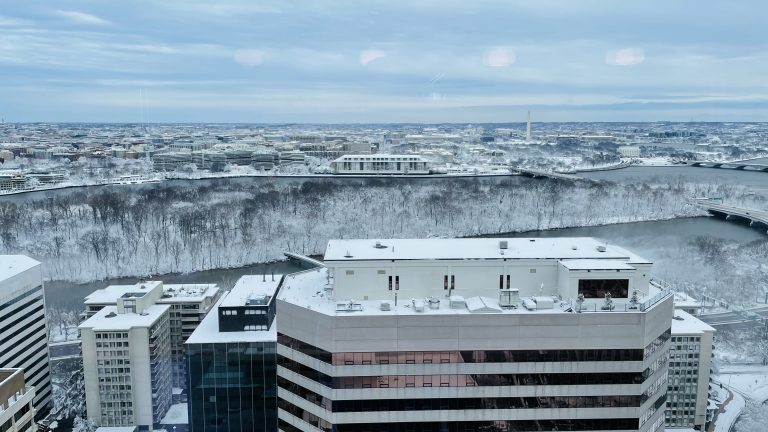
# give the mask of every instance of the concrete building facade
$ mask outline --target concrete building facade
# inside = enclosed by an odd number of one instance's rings
[[[331,162],[331,169],[334,174],[430,174],[429,168],[430,162],[421,156],[415,155],[400,155],[378,154],[373,154],[369,155],[345,155]]]
[[[184,343],[211,309],[221,295],[221,291],[216,284],[164,284],[160,281],[148,281],[130,285],[112,285],[94,292],[85,298],[85,310],[83,314],[83,318],[89,318],[106,306],[115,306],[119,298],[129,293],[144,293],[139,301],[145,306],[153,304],[170,306],[169,317],[171,361],[172,365],[172,386],[186,393],[187,376],[186,369],[187,364],[185,347]]]
[[[19,255],[0,255],[0,368],[23,368],[26,383],[36,389],[33,404],[38,419],[44,418],[50,411],[51,406],[52,390],[47,339],[48,335],[41,263],[28,257]]]
[[[457,431],[562,430],[663,431],[672,307],[672,293],[650,280],[651,263],[623,249],[586,238],[561,239],[459,239],[330,241],[325,252],[325,267],[286,276],[278,294],[278,425],[281,431]]]
[[[127,293],[119,298],[116,306],[105,306],[80,325],[86,400],[88,418],[100,426],[138,426],[140,430],[149,430],[159,423],[171,405],[172,391],[171,377],[170,306],[142,301],[143,292]]]

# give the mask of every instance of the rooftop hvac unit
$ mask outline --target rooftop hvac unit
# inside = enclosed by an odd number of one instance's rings
[[[413,299],[413,306],[415,311],[418,312],[423,312],[424,310],[424,301],[419,299],[415,299],[414,301]]]
[[[519,293],[519,289],[515,288],[509,289],[504,289],[500,291],[499,296],[499,305],[502,307],[507,307],[507,308],[515,306],[520,302]]]
[[[499,248],[502,249],[508,249],[508,242],[507,240],[503,240],[499,242]]]
[[[451,309],[462,309],[466,308],[466,304],[465,300],[463,296],[459,296],[455,295],[457,296],[450,296],[449,301],[449,305]]]
[[[440,305],[440,300],[434,297],[430,297],[427,302],[430,309],[439,309]]]
[[[606,246],[602,245],[600,245],[596,247],[596,250],[599,252],[606,252]]]
[[[390,301],[388,300],[384,300],[380,302],[380,310],[383,311],[390,311],[392,306]]]
[[[539,309],[553,309],[554,307],[554,301],[552,297],[533,297],[533,300],[536,304],[536,308]]]
[[[528,298],[522,300],[522,303],[524,307],[528,310],[536,310],[537,306],[537,305],[532,299]]]

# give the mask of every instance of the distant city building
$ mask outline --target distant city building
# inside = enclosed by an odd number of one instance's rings
[[[666,426],[671,427],[687,427],[703,431],[714,414],[714,410],[709,408],[708,397],[712,364],[712,357],[715,329],[683,310],[675,310],[671,328],[672,336],[670,351],[668,389],[666,416]]]
[[[282,431],[493,431],[538,430],[662,432],[664,427],[670,330],[673,311],[671,291],[650,279],[652,263],[624,249],[589,238],[494,239],[331,240],[324,255],[325,267],[286,276],[280,287],[277,304],[278,322],[278,390],[279,426]]]
[[[375,154],[373,155],[345,155],[331,162],[331,168],[334,174],[430,174],[429,168],[430,162],[421,156],[415,155],[401,155]]]
[[[5,432],[35,432],[37,428],[34,418],[36,412],[32,402],[35,396],[35,388],[26,385],[23,369],[0,369],[0,431]]]
[[[116,306],[119,299],[127,295],[133,295],[142,294],[139,301],[146,305],[156,304],[170,306],[169,317],[171,359],[172,363],[172,386],[179,389],[186,395],[187,377],[186,369],[187,365],[187,358],[184,343],[211,309],[222,293],[216,284],[164,284],[160,281],[148,281],[130,285],[111,285],[103,289],[95,291],[86,297],[84,303],[86,308],[83,315],[85,319],[90,318],[106,306]]]
[[[620,146],[617,150],[620,157],[625,158],[635,158],[640,157],[640,146]]]
[[[231,291],[225,294],[186,342],[189,366],[189,432],[202,432],[217,430],[232,432],[249,431],[277,431],[276,339],[277,331],[275,326],[276,294],[282,275],[266,276],[242,276]]]
[[[24,255],[0,255],[0,368],[23,368],[25,382],[30,386],[35,388],[33,403],[37,419],[41,419],[47,416],[51,408],[52,389],[47,340],[48,338],[41,263]]]
[[[119,298],[116,306],[105,306],[79,326],[82,347],[87,416],[99,426],[138,426],[141,431],[155,428],[170,408],[172,397],[172,381],[170,327],[170,306],[156,304],[145,297],[146,292],[127,292]]]

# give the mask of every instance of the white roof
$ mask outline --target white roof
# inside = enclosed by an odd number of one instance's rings
[[[222,307],[232,307],[245,306],[248,299],[266,296],[273,298],[276,292],[282,275],[275,274],[273,279],[273,275],[245,275],[240,278],[229,292],[225,294],[220,304]]]
[[[715,329],[687,312],[680,310],[674,310],[674,318],[672,321],[671,331],[672,335],[700,335],[706,332],[714,332]]]
[[[25,255],[0,255],[0,281],[3,281],[32,268],[40,264],[41,263]]]
[[[568,259],[566,260],[561,260],[559,263],[569,270],[636,270],[633,266],[629,265],[626,261],[616,259],[612,260],[596,259]]]
[[[484,238],[462,239],[372,239],[329,240],[323,261],[385,260],[398,259],[403,260],[478,259],[624,259],[631,263],[651,263],[646,260],[617,246],[607,245],[593,238],[586,237],[560,238]],[[507,241],[507,249],[500,249],[501,241]],[[598,252],[597,246],[605,246],[605,252]],[[382,247],[375,247],[378,241]]]
[[[673,301],[676,308],[684,307],[691,308],[701,308],[701,305],[699,301],[685,293],[679,292],[674,292],[674,296]]]
[[[263,331],[245,331],[223,332],[219,332],[219,323],[218,308],[225,298],[221,298],[197,327],[187,340],[185,344],[220,343],[249,342],[268,342],[277,340],[277,328],[276,324],[277,318],[273,321],[269,330]]]
[[[494,313],[523,315],[530,314],[557,314],[568,313],[573,306],[566,303],[556,302],[551,309],[545,308],[531,310],[521,307],[514,309],[501,308],[498,299],[476,296],[465,298],[465,306],[458,308],[450,308],[450,300],[440,297],[437,309],[429,308],[428,299],[422,298],[400,298],[396,306],[391,299],[380,298],[365,300],[332,299],[326,293],[328,268],[317,268],[286,275],[277,297],[279,300],[330,316],[346,315],[351,316],[395,315],[435,315],[480,314]],[[648,293],[641,300],[645,300],[655,296],[661,292],[652,285],[648,287]],[[391,301],[389,310],[381,311],[381,300]],[[421,300],[425,303],[422,311],[418,311],[413,302]],[[604,313],[624,313],[618,311]],[[617,309],[621,303],[617,300]],[[349,302],[353,303],[350,308]]]
[[[206,297],[214,296],[218,290],[217,284],[163,284],[163,294],[171,296],[158,299],[157,303],[200,302]],[[85,297],[84,304],[116,304],[118,298],[127,293],[142,292],[149,292],[156,284],[163,283],[159,281],[150,281],[131,285],[111,285],[93,292]],[[143,284],[146,288],[140,288]]]
[[[164,313],[171,308],[167,305],[152,305],[145,309],[141,314],[133,313],[117,313],[117,306],[106,306],[100,310],[94,315],[78,326],[78,328],[89,328],[95,331],[113,331],[128,330],[132,328],[151,327]],[[111,317],[106,316],[111,313],[115,315]]]

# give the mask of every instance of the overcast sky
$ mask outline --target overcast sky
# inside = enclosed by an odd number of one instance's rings
[[[153,122],[523,122],[528,108],[539,121],[768,121],[768,3],[764,0],[646,0],[642,1],[594,0],[467,1],[439,0],[334,1],[266,0],[2,0],[0,10],[0,114],[8,121]]]

